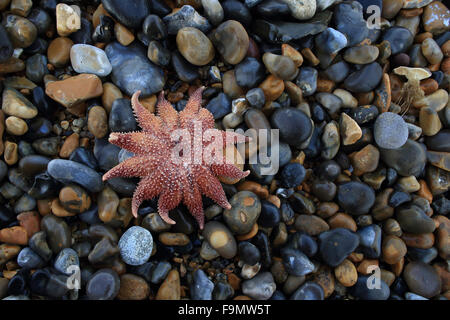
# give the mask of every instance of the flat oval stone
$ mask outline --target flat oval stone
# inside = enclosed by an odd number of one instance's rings
[[[369,92],[375,89],[378,85],[382,77],[383,72],[381,66],[376,62],[372,62],[372,63],[364,65],[361,69],[352,73],[345,79],[344,84],[347,89],[352,92]]]
[[[45,232],[47,241],[50,248],[55,254],[59,253],[62,249],[70,247],[72,241],[71,236],[71,232],[68,225],[64,220],[51,214],[50,214],[42,218],[41,223],[41,229]]]
[[[290,300],[324,300],[324,291],[321,285],[320,285],[315,282],[309,281],[307,282],[306,282],[302,285],[294,292],[290,298]]]
[[[227,259],[231,259],[236,255],[237,251],[237,245],[234,237],[226,226],[219,222],[215,221],[211,221],[205,224],[202,234],[212,247],[223,257]]]
[[[408,48],[412,45],[414,36],[409,30],[403,27],[394,26],[386,30],[381,39],[387,41],[390,43],[391,51],[392,55],[405,52]]]
[[[341,207],[347,212],[354,215],[360,215],[367,214],[373,205],[375,201],[375,194],[372,188],[366,184],[356,181],[352,181],[341,184],[338,188],[337,199]]]
[[[60,182],[65,184],[76,183],[82,186],[91,192],[101,192],[103,183],[100,174],[88,167],[82,164],[69,160],[56,159],[49,162],[47,170],[50,175],[56,180]]]
[[[280,138],[284,141],[290,145],[298,146],[310,136],[312,129],[311,121],[309,117],[302,111],[298,109],[287,107],[289,108],[284,108],[278,109],[274,112],[271,118],[271,123],[273,128],[280,130]]]
[[[199,30],[195,28],[190,27],[186,27],[179,30],[176,37],[176,41],[178,49],[183,56],[191,63],[198,66],[202,66],[208,64],[214,57],[214,48],[211,42],[206,35]]]
[[[403,272],[403,276],[410,290],[415,293],[419,295],[427,298],[431,298],[439,294],[441,290],[441,279],[435,269],[431,266],[420,261],[414,261],[406,265]]]
[[[247,33],[245,29],[242,24],[237,21],[233,20],[229,20],[219,25],[210,37],[214,45],[219,52],[223,57],[226,62],[230,64],[237,64],[242,61],[247,53],[249,46],[249,38]]]
[[[378,47],[369,45],[365,45],[363,46],[359,46],[348,48],[345,52],[343,57],[345,61],[355,64],[367,64],[372,62],[376,60],[379,54],[379,50]]]
[[[251,279],[247,280],[242,283],[242,290],[244,294],[249,296],[254,299],[261,300],[268,300],[272,295],[276,289],[276,285],[273,278],[272,274],[269,272],[260,273]]]
[[[89,299],[94,300],[113,300],[117,295],[119,291],[120,287],[120,279],[117,273],[112,269],[100,269],[90,277],[86,285],[86,293]]]
[[[95,74],[102,77],[109,75],[112,71],[112,67],[105,52],[101,49],[91,45],[85,44],[76,44],[71,47],[70,52],[70,58],[72,66],[76,72],[81,73],[90,73]]]
[[[261,203],[258,197],[253,192],[247,191],[241,191],[237,193],[230,199],[231,209],[227,209],[223,212],[223,216],[225,221],[231,230],[235,233],[240,234],[244,234],[248,233],[252,229],[258,218],[260,214],[261,210]]]
[[[405,176],[417,176],[421,173],[425,166],[426,160],[426,152],[425,147],[421,144],[415,141],[408,139],[405,144],[401,147],[397,149],[386,149],[380,148],[380,152],[381,158],[388,166],[394,168],[400,175]]]

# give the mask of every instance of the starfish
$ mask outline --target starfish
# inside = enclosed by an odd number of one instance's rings
[[[138,208],[143,201],[159,196],[158,203],[158,213],[163,220],[170,224],[176,224],[169,216],[169,211],[177,207],[182,200],[203,230],[204,216],[202,200],[202,193],[227,210],[231,208],[218,177],[223,176],[240,179],[250,174],[248,170],[244,172],[232,164],[226,163],[224,155],[220,162],[206,161],[203,156],[198,162],[192,161],[187,162],[177,161],[171,156],[173,151],[180,146],[180,141],[174,141],[172,134],[177,130],[183,130],[193,137],[188,143],[192,158],[199,155],[210,146],[211,141],[204,141],[203,136],[206,130],[210,130],[219,139],[223,146],[233,144],[239,141],[249,141],[247,137],[233,132],[214,129],[214,116],[206,109],[201,107],[203,86],[191,95],[184,109],[178,113],[164,97],[164,92],[160,93],[156,107],[157,115],[151,112],[141,105],[138,99],[140,91],[134,93],[131,100],[133,111],[142,131],[137,131],[124,133],[114,132],[110,133],[109,142],[134,153],[132,157],[125,160],[104,174],[103,181],[116,177],[141,177],[140,181],[134,192],[132,200],[132,214],[137,217]],[[201,130],[197,130],[199,123]]]

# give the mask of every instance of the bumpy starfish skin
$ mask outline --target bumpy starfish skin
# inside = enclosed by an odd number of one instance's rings
[[[192,140],[191,145],[191,159],[202,152],[211,142],[202,138],[205,131],[209,129],[213,133],[222,139],[223,146],[236,143],[238,138],[244,141],[245,137],[235,133],[214,129],[214,119],[211,113],[206,109],[201,107],[201,98],[203,87],[195,91],[191,96],[185,107],[181,112],[177,112],[165,98],[163,92],[160,94],[157,106],[157,115],[150,112],[139,103],[138,98],[140,91],[134,93],[131,100],[135,116],[139,123],[142,131],[123,133],[112,132],[108,141],[134,153],[134,156],[122,162],[104,174],[103,180],[118,177],[140,177],[141,179],[133,195],[132,204],[132,213],[136,218],[139,206],[145,200],[159,196],[158,205],[158,213],[164,221],[170,224],[176,224],[169,216],[169,211],[177,207],[182,200],[203,230],[204,218],[202,199],[202,193],[224,208],[229,209],[230,205],[217,176],[227,176],[233,178],[242,178],[248,175],[249,171],[243,172],[235,166],[224,161],[220,163],[208,162],[203,159],[199,161],[181,162],[173,161],[171,155],[178,142],[171,140],[171,135],[175,129],[184,129],[189,131]],[[195,129],[201,123],[201,132]]]

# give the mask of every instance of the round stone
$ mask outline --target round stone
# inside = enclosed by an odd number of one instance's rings
[[[185,59],[191,63],[198,66],[202,66],[208,64],[214,57],[214,48],[211,42],[205,34],[199,30],[195,28],[190,27],[186,27],[179,30],[176,37],[176,41],[178,49]]]
[[[280,137],[281,139],[290,145],[297,146],[299,145],[309,137],[312,131],[312,126],[310,118],[302,111],[294,108],[289,107],[287,108],[282,108],[278,109],[272,114],[271,121],[272,127],[275,129],[279,129]]]
[[[352,181],[341,184],[338,188],[337,199],[341,207],[348,213],[355,215],[361,215],[366,214],[369,212],[375,201],[375,193],[373,189],[366,184],[356,181]]]
[[[120,287],[120,279],[118,275],[115,270],[109,269],[100,269],[90,277],[86,285],[86,293],[89,299],[94,300],[113,300],[117,295],[119,291]]]
[[[224,219],[227,224],[232,231],[237,234],[244,234],[248,233],[252,229],[258,218],[260,214],[261,210],[261,203],[257,195],[252,192],[248,191],[240,191],[233,196],[230,200],[231,209],[226,209],[223,214]]]
[[[406,123],[401,116],[391,112],[385,112],[380,115],[377,118],[374,125],[374,138],[378,146],[382,148],[389,149],[396,149],[402,147],[406,142],[408,138],[408,127]]]
[[[441,279],[436,271],[436,269],[429,265],[419,261],[414,261],[406,265],[403,272],[403,276],[410,290],[414,293],[427,298],[431,298],[439,294],[441,290]]]
[[[72,66],[75,71],[79,73],[90,73],[98,75],[103,77],[108,75],[112,72],[112,67],[105,52],[101,49],[91,45],[85,44],[76,44],[71,47],[70,54],[70,58]]]
[[[218,26],[211,36],[211,40],[216,48],[223,57],[226,62],[230,64],[237,64],[242,61],[247,53],[249,46],[249,38],[247,33],[245,29],[242,24],[237,21],[233,20],[229,20],[224,22]]]
[[[136,266],[141,265],[148,261],[152,252],[153,248],[153,239],[151,233],[147,230],[141,227],[137,226],[133,226],[126,231],[121,237],[118,244],[119,250],[123,261],[127,264]]]

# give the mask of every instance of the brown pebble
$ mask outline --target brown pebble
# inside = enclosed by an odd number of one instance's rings
[[[133,42],[135,38],[134,34],[128,29],[120,23],[116,22],[114,26],[114,30],[117,41],[124,46],[127,46]]]
[[[13,226],[15,227],[5,228],[0,230],[0,242],[8,243],[9,244],[26,245],[28,242],[28,238],[27,231],[24,227],[20,226]]]
[[[357,282],[358,276],[356,268],[353,263],[349,260],[345,259],[341,264],[334,269],[334,273],[336,278],[342,285],[346,287],[350,287],[352,286]]]
[[[338,213],[332,217],[328,219],[328,223],[331,229],[340,228],[345,228],[355,232],[357,231],[357,227],[356,223],[353,218],[349,215],[345,213]]]
[[[125,273],[120,276],[120,289],[117,296],[118,300],[144,300],[149,296],[150,292],[150,288],[147,282],[141,277],[133,274],[129,274]]]
[[[160,286],[156,295],[156,300],[180,300],[181,296],[180,279],[180,275],[177,269],[172,269],[168,274],[166,278]]]
[[[435,239],[435,238],[433,233],[417,234],[412,234],[404,233],[401,237],[405,244],[409,247],[424,249],[428,249],[432,247],[434,243]]]
[[[299,52],[291,46],[288,44],[285,43],[281,45],[282,55],[291,58],[294,63],[296,67],[300,67],[302,65],[303,61],[303,57],[300,52]]]
[[[26,230],[28,238],[29,238],[35,233],[40,231],[40,215],[35,211],[29,211],[27,212],[23,212],[18,215],[17,214],[17,219],[22,227]]]
[[[89,110],[88,114],[88,118],[87,125],[89,132],[93,134],[96,138],[100,139],[106,136],[108,132],[108,118],[105,109],[99,106],[94,106]]]
[[[74,43],[70,38],[64,37],[59,37],[52,40],[49,45],[47,51],[47,55],[49,63],[58,68],[63,67],[69,63],[70,59],[70,50]]]
[[[63,144],[59,153],[60,158],[69,158],[69,157],[72,153],[79,145],[79,135],[78,133],[74,133],[65,139],[65,140]]]
[[[362,274],[365,275],[371,274],[375,268],[379,266],[379,261],[374,259],[363,259],[359,264],[357,268],[357,271]]]
[[[273,75],[270,75],[258,86],[263,90],[266,101],[266,102],[270,101],[274,101],[280,97],[280,96],[283,92],[285,87],[282,79],[280,79]]]
[[[301,215],[298,215],[295,221],[295,228],[299,231],[307,233],[307,234],[312,236],[316,236],[322,233],[323,232],[328,231],[330,227],[329,226],[323,219],[317,216],[303,214],[299,214]]]
[[[406,255],[407,249],[405,244],[403,240],[396,236],[390,235],[383,238],[382,250],[383,260],[387,263],[392,265],[398,262]]]
[[[163,232],[159,234],[159,241],[168,246],[184,246],[188,244],[189,244],[190,240],[189,240],[188,236],[182,233]]]

